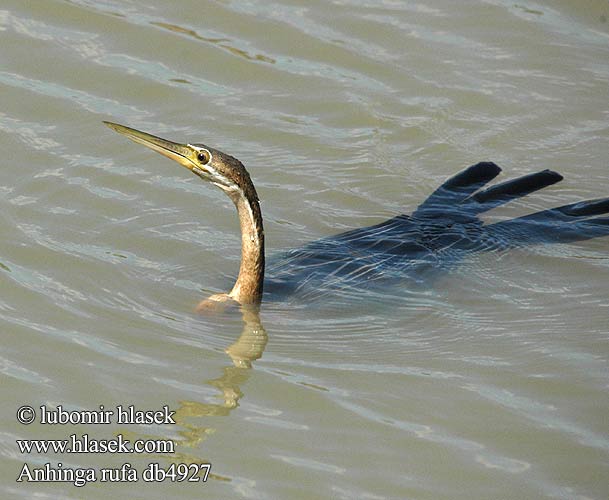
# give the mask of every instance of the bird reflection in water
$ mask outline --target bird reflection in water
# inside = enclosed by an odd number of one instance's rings
[[[181,451],[175,453],[168,459],[174,463],[202,464],[214,462],[193,454],[208,436],[215,432],[214,428],[198,423],[198,419],[209,417],[226,417],[239,406],[239,400],[244,396],[242,388],[249,378],[251,374],[252,363],[262,356],[268,340],[268,336],[260,321],[259,309],[258,305],[245,305],[240,307],[243,323],[243,327],[239,338],[225,350],[232,362],[223,368],[221,376],[205,382],[219,391],[218,402],[214,403],[195,401],[181,401],[176,409],[173,417],[180,430],[178,431],[179,439],[172,439]],[[209,475],[210,479],[228,481],[232,479],[215,471],[212,469]],[[146,438],[143,436],[134,436],[134,438]],[[186,453],[189,448],[193,453]]]

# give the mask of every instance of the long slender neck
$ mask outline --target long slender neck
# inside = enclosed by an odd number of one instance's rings
[[[252,190],[246,190],[250,196],[246,196],[242,190],[229,194],[237,208],[240,224],[242,239],[241,260],[239,274],[235,284],[228,296],[243,304],[259,303],[262,298],[265,263],[264,248],[264,232],[261,211],[255,190],[252,184]]]

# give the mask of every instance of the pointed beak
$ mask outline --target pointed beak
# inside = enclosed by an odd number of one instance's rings
[[[194,167],[198,167],[196,159],[197,151],[189,145],[176,143],[141,131],[112,122],[104,121],[103,123],[115,131],[125,136],[135,142],[143,145],[177,162],[192,171]]]

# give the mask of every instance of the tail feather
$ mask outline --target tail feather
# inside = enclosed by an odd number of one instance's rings
[[[553,209],[560,212],[565,215],[573,217],[578,216],[590,216],[601,215],[605,213],[609,213],[609,197],[607,198],[597,199],[574,203]]]
[[[487,231],[496,236],[507,246],[521,246],[548,243],[564,243],[584,240],[609,235],[609,217],[593,217],[609,213],[609,198],[594,200],[588,200],[538,212],[525,216],[493,224],[486,227]]]
[[[497,165],[491,162],[481,162],[466,169],[452,177],[445,182],[437,189],[418,207],[412,216],[419,216],[424,214],[427,210],[441,209],[445,207],[451,207],[462,202],[495,177],[502,171]]]
[[[603,198],[592,200],[582,201],[534,213],[529,215],[514,219],[514,221],[535,222],[545,223],[556,222],[563,222],[567,223],[580,222],[588,217],[609,213],[609,198]]]
[[[421,204],[408,220],[433,221],[437,224],[445,224],[450,228],[453,224],[470,225],[490,236],[498,247],[514,247],[548,243],[557,243],[579,241],[609,235],[609,217],[594,217],[609,213],[609,198],[583,201],[545,210],[525,216],[484,226],[478,216],[482,213],[561,181],[563,177],[554,171],[545,170],[500,183],[482,190],[483,186],[496,177],[502,170],[493,162],[481,162],[466,169],[446,181]]]
[[[469,212],[477,214],[485,212],[508,202],[549,186],[561,181],[564,178],[559,174],[550,170],[545,170],[537,173],[527,175],[498,184],[474,194],[463,203],[463,208]]]

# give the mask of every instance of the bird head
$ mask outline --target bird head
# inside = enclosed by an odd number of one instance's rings
[[[203,144],[180,144],[120,124],[104,121],[107,126],[135,142],[143,145],[175,161],[188,169],[200,178],[213,184],[225,191],[234,201],[245,194],[243,190],[250,190],[252,185],[249,175],[241,162],[237,159],[227,154]]]

